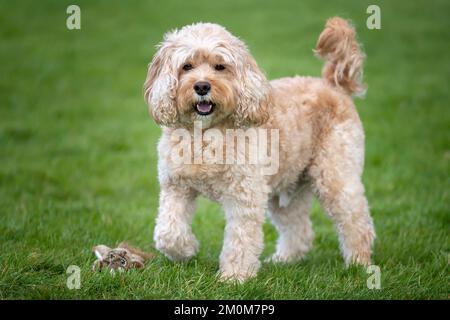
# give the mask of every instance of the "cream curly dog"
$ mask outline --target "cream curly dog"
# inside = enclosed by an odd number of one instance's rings
[[[362,126],[351,96],[364,93],[365,89],[361,82],[364,55],[355,39],[355,31],[345,20],[336,17],[329,20],[317,43],[316,54],[326,59],[321,78],[301,77],[284,78],[268,81],[243,42],[221,26],[209,23],[192,24],[166,34],[149,67],[144,89],[151,116],[162,128],[162,136],[159,143],[159,159],[160,205],[154,233],[156,248],[175,261],[189,259],[197,253],[199,245],[191,229],[196,197],[201,194],[219,203],[224,209],[226,223],[223,247],[220,257],[220,279],[242,282],[256,274],[260,266],[259,257],[263,248],[263,224],[267,210],[279,234],[276,251],[269,260],[275,262],[289,262],[301,259],[312,246],[313,232],[309,215],[312,198],[316,196],[324,209],[335,223],[339,237],[342,254],[347,265],[353,263],[366,265],[370,263],[371,249],[375,234],[361,178],[364,161],[364,135]],[[195,123],[201,123],[200,136],[212,129],[225,135],[228,129],[276,129],[279,137],[279,167],[275,174],[263,174],[258,164],[216,163],[193,162],[180,163],[173,160],[173,150],[179,150],[180,139],[175,139],[178,128],[184,128],[194,139]],[[204,141],[196,148],[207,149],[210,143]],[[247,155],[249,151],[233,150]],[[227,152],[225,147],[218,152]]]

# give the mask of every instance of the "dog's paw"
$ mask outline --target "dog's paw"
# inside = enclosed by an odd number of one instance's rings
[[[345,262],[347,267],[354,266],[362,266],[366,267],[370,265],[371,265],[371,252],[369,251],[367,252],[356,252],[346,257],[345,258]]]
[[[304,252],[290,253],[284,253],[276,252],[264,260],[267,263],[290,263],[297,262],[303,259],[305,255],[305,253]]]
[[[219,280],[220,282],[229,283],[243,284],[245,281],[256,276],[256,272],[252,273],[246,273],[224,272],[220,272],[219,275]]]
[[[193,235],[189,236],[185,235],[184,237],[169,238],[159,237],[155,237],[155,247],[161,252],[167,256],[170,260],[175,261],[184,261],[188,260],[197,254],[199,248],[199,244],[197,240]]]

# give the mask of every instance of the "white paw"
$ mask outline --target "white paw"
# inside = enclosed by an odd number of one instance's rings
[[[199,244],[197,240],[192,234],[187,234],[179,235],[176,237],[168,235],[168,233],[155,233],[155,246],[160,252],[164,253],[167,257],[173,261],[183,261],[187,260],[191,258],[197,254],[199,248]]]
[[[256,276],[257,272],[220,272],[219,275],[219,281],[221,282],[236,283],[241,284],[243,283],[247,280],[251,278]]]
[[[306,254],[302,252],[290,253],[281,252],[277,252],[265,259],[265,262],[270,263],[290,263],[299,261],[303,259],[305,255]]]
[[[257,260],[251,263],[250,263],[245,267],[243,267],[242,263],[238,264],[229,263],[222,263],[219,274],[219,281],[224,282],[233,282],[241,284],[247,280],[251,278],[256,276],[261,264],[259,260]]]
[[[370,250],[365,252],[355,252],[355,253],[344,256],[345,263],[347,267],[354,265],[369,266],[371,263],[371,254]]]

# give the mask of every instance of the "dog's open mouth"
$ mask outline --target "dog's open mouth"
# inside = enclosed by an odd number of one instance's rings
[[[194,108],[197,113],[197,114],[205,116],[210,114],[214,111],[214,107],[215,105],[213,102],[205,100],[206,101],[201,101],[197,102],[194,106]]]

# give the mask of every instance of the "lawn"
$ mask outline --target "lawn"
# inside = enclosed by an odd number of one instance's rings
[[[449,84],[450,76],[450,3],[446,1],[299,1],[258,1],[254,0],[206,1],[12,1],[0,0],[0,299],[41,299],[326,299],[448,299],[450,292],[449,262],[450,192],[449,184],[450,140]],[[223,239],[224,218],[219,206],[201,198],[192,227],[201,244],[199,255],[187,264],[173,264],[160,254],[143,269],[116,276],[89,271],[94,260],[91,247],[96,244],[114,245],[123,240],[147,250],[154,250],[152,236],[158,202],[157,163],[156,146],[161,129],[148,117],[142,94],[147,65],[165,31],[196,21],[210,21],[222,24],[246,41],[259,64],[270,78],[299,74],[318,76],[322,65],[311,52],[327,17],[338,15],[353,20],[368,57],[365,69],[365,79],[369,86],[367,97],[356,101],[366,132],[366,161],[364,179],[377,233],[373,261],[381,270],[381,289],[368,289],[365,282],[369,276],[363,268],[345,269],[332,223],[315,202],[312,214],[315,234],[314,247],[303,262],[286,265],[263,264],[258,277],[240,286],[217,282],[218,259]],[[81,30],[67,30],[66,25],[66,7],[74,2],[81,7]],[[381,30],[366,29],[368,4],[378,4],[381,9]],[[81,267],[81,286],[79,290],[68,290],[66,270],[71,264]],[[262,259],[274,251],[276,230],[267,222],[264,228],[266,245]]]

